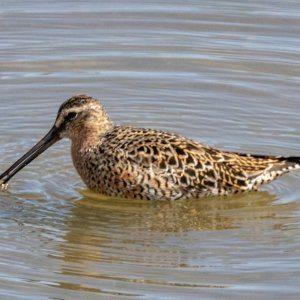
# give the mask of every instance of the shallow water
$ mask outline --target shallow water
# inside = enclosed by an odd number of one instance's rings
[[[52,1],[48,3],[5,0],[1,2],[0,23],[0,45],[1,131],[0,167],[3,171],[47,132],[54,120],[58,107],[63,100],[75,94],[86,93],[100,98],[115,122],[174,131],[223,149],[269,154],[300,155],[299,88],[300,76],[300,4],[296,1],[251,1],[211,1],[201,4],[197,1],[165,1],[161,2],[133,1]],[[9,190],[0,194],[0,299],[159,299],[298,299],[300,292],[300,200],[299,173],[290,174],[257,192],[234,197],[158,203],[154,202],[100,198],[86,189],[73,168],[69,152],[70,142],[62,141],[50,149],[11,181]]]

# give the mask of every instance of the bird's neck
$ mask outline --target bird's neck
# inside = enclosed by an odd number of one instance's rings
[[[90,122],[85,123],[78,131],[77,129],[77,134],[71,136],[72,146],[72,148],[75,148],[76,150],[81,152],[94,147],[100,144],[101,144],[102,137],[104,137],[113,127],[113,123],[109,120],[106,121],[108,122],[102,122],[101,124]]]
[[[103,124],[100,129],[99,127],[96,131],[94,127],[89,128],[88,126],[84,126],[80,132],[79,136],[75,138],[71,138],[72,143],[71,147],[71,151],[73,163],[77,171],[85,183],[88,185],[90,176],[91,174],[88,167],[87,167],[90,163],[94,156],[97,152],[97,148],[101,145],[105,135],[113,128],[113,123],[107,123],[104,127]]]

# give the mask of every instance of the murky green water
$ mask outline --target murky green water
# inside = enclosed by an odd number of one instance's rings
[[[0,169],[4,170],[43,136],[53,123],[58,107],[63,100],[75,94],[86,93],[100,98],[115,122],[174,131],[219,148],[265,154],[300,155],[299,88],[300,78],[300,4],[296,1],[127,1],[55,1],[47,2],[3,0],[0,11],[0,117]],[[299,173],[290,174],[266,187],[260,192],[222,199],[217,198],[163,203],[100,198],[87,191],[73,168],[69,152],[70,142],[63,141],[51,148],[12,180],[8,192],[0,192],[0,299],[300,299],[300,200]]]

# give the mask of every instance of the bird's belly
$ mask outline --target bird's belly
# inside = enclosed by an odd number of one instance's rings
[[[173,177],[160,174],[156,174],[139,173],[133,170],[122,169],[119,167],[109,166],[102,164],[95,168],[94,165],[87,167],[78,167],[76,168],[82,179],[89,189],[110,196],[125,198],[134,198],[150,200],[171,200],[195,198],[216,195],[223,195],[227,194],[226,191],[221,191],[215,188],[204,186],[183,186],[178,182],[174,181]]]

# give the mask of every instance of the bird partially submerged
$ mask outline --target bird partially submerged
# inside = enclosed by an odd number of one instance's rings
[[[45,150],[59,140],[65,137],[70,138],[72,143],[71,150],[74,166],[84,182],[91,190],[111,196],[157,200],[197,198],[216,195],[224,195],[254,190],[263,184],[270,182],[279,176],[292,170],[300,168],[300,157],[293,157],[269,156],[245,154],[219,150],[173,133],[149,129],[120,126],[113,124],[101,104],[94,98],[84,95],[79,95],[71,98],[64,102],[59,109],[55,123],[46,136],[2,174],[0,176],[0,182],[4,185],[19,171]]]

